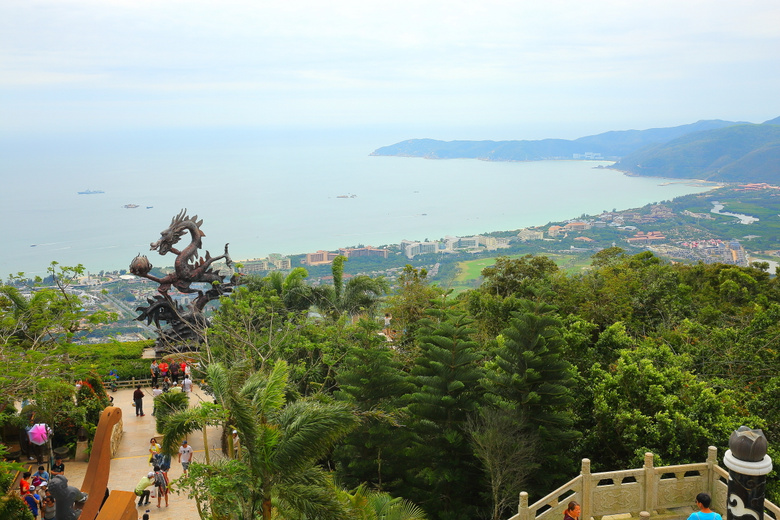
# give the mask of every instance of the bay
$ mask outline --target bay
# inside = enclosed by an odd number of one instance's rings
[[[4,147],[3,186],[0,235],[0,277],[21,271],[30,276],[42,274],[53,259],[63,265],[84,264],[89,271],[126,269],[136,253],[147,254],[154,265],[171,265],[174,257],[149,254],[149,246],[182,208],[203,219],[204,245],[215,257],[228,241],[233,259],[261,258],[273,252],[292,254],[359,245],[379,246],[409,240],[437,239],[449,235],[461,236],[540,225],[606,210],[633,208],[710,188],[625,175],[616,171],[593,168],[609,162],[587,161],[496,162],[473,160],[438,160],[368,156],[378,145],[306,142],[278,139],[264,141],[156,143],[150,141],[71,146],[67,144],[37,143]],[[94,195],[76,194],[87,189],[105,191]],[[122,207],[128,204],[138,204],[134,210]]]

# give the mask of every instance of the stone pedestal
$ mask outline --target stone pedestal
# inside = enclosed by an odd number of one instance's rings
[[[88,452],[88,441],[78,441],[76,445],[76,450],[75,461],[88,461],[89,457]]]
[[[766,475],[772,471],[772,460],[766,453],[766,439],[761,430],[752,430],[743,426],[732,434],[729,443],[730,449],[724,454],[724,464],[729,470],[728,494],[727,503],[727,520],[763,520],[766,479]]]

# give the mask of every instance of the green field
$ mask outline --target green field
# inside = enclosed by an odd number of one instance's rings
[[[478,287],[481,282],[481,273],[484,268],[494,265],[496,261],[496,257],[490,257],[461,262],[457,264],[458,273],[449,287],[456,294],[472,288]],[[570,273],[581,270],[590,265],[591,260],[589,255],[567,255],[561,254],[545,253],[544,255],[553,260],[563,270]],[[511,259],[521,258],[524,254],[507,255]]]

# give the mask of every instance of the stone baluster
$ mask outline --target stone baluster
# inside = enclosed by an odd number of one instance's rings
[[[581,496],[580,500],[581,504],[581,514],[580,518],[587,520],[591,518],[593,513],[592,510],[593,486],[594,484],[591,472],[591,461],[586,458],[582,459],[581,472]]]
[[[518,508],[519,520],[530,520],[529,503],[529,498],[528,493],[524,491],[520,493],[520,498]]]
[[[727,520],[736,520],[742,518],[753,520],[764,520],[764,507],[766,476],[772,469],[772,460],[767,454],[767,441],[761,429],[754,430],[744,426],[740,428],[732,433],[729,440],[729,448],[724,456],[724,464],[729,470],[727,509]]]
[[[645,453],[643,470],[644,482],[643,495],[641,505],[642,509],[646,511],[651,511],[655,510],[656,500],[656,488],[657,490],[656,474],[654,466],[654,455],[650,452]]]

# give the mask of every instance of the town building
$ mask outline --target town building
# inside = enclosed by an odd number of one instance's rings
[[[663,241],[667,240],[665,236],[659,232],[655,231],[645,233],[643,232],[638,232],[632,237],[627,238],[626,241],[633,244],[649,244],[654,242]]]
[[[562,226],[554,225],[549,227],[547,231],[550,237],[558,237],[560,234],[565,232],[564,228]]]
[[[314,253],[307,253],[305,258],[303,262],[304,264],[313,266],[316,265],[326,265],[331,263],[340,253],[320,250]]]
[[[402,240],[401,244],[401,249],[406,257],[410,259],[417,255],[434,253],[438,252],[439,246],[439,242],[423,242]]]
[[[365,246],[367,247],[353,248],[339,248],[339,254],[348,258],[367,257],[375,257],[388,258],[388,249],[384,248],[375,248],[371,246]]]
[[[564,225],[563,228],[566,231],[582,231],[590,229],[590,224],[586,222],[580,221],[570,222]]]
[[[534,228],[526,228],[521,230],[517,235],[518,239],[523,241],[534,240],[542,240],[544,237],[544,232],[542,229]]]

